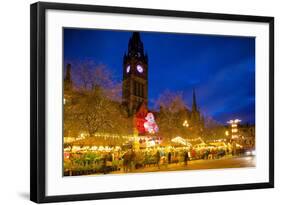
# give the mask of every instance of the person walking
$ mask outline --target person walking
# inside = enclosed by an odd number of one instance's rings
[[[158,167],[159,170],[160,168],[160,156],[161,158],[160,153],[158,149],[155,155],[155,159]]]
[[[130,155],[128,151],[124,153],[126,154],[123,155],[123,169],[125,173],[129,171]]]
[[[187,166],[188,158],[189,160],[188,152],[186,149],[184,152],[184,165]]]
[[[170,151],[168,154],[168,164],[172,163],[171,162],[171,157],[172,155]]]
[[[131,150],[130,157],[130,169],[132,172],[135,168],[136,162],[136,154],[134,150]]]

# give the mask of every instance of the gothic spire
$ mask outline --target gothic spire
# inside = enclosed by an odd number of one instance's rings
[[[192,107],[192,111],[197,111],[197,105],[196,100],[195,89],[193,89],[193,98]]]
[[[143,44],[140,37],[140,33],[138,32],[133,32],[133,33],[129,41],[128,48],[128,55],[131,57],[144,57],[144,53]]]
[[[141,42],[140,37],[140,36],[139,32],[133,32],[132,39],[132,41],[139,42]]]
[[[65,76],[64,81],[66,88],[66,89],[70,89],[72,88],[72,84],[71,71],[71,64],[67,64],[66,68],[66,72]]]

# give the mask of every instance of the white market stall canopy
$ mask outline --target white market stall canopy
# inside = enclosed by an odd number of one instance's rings
[[[171,140],[172,142],[187,146],[191,147],[193,145],[187,141],[187,140],[179,136],[178,136],[176,137]]]

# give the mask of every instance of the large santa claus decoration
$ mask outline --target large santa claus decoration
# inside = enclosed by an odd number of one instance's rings
[[[146,117],[145,118],[146,121],[145,121],[143,125],[145,129],[145,131],[151,134],[153,134],[157,132],[158,132],[159,129],[155,121],[154,116],[152,113],[148,113]]]

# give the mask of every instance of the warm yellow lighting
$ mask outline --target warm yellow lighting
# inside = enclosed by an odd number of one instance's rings
[[[66,99],[65,98],[63,100],[65,106],[66,102]]]
[[[232,133],[234,133],[238,132],[238,129],[236,128],[234,129],[232,129]]]
[[[229,132],[227,131],[225,131],[225,135],[228,136],[229,136]]]
[[[186,119],[183,123],[184,128],[185,127],[189,127],[189,125]]]
[[[242,121],[238,119],[234,119],[236,120],[231,120],[226,123],[229,123],[231,125],[232,129],[231,131],[232,135],[232,139],[236,139],[239,137],[235,134],[238,133],[238,123],[239,123]]]

